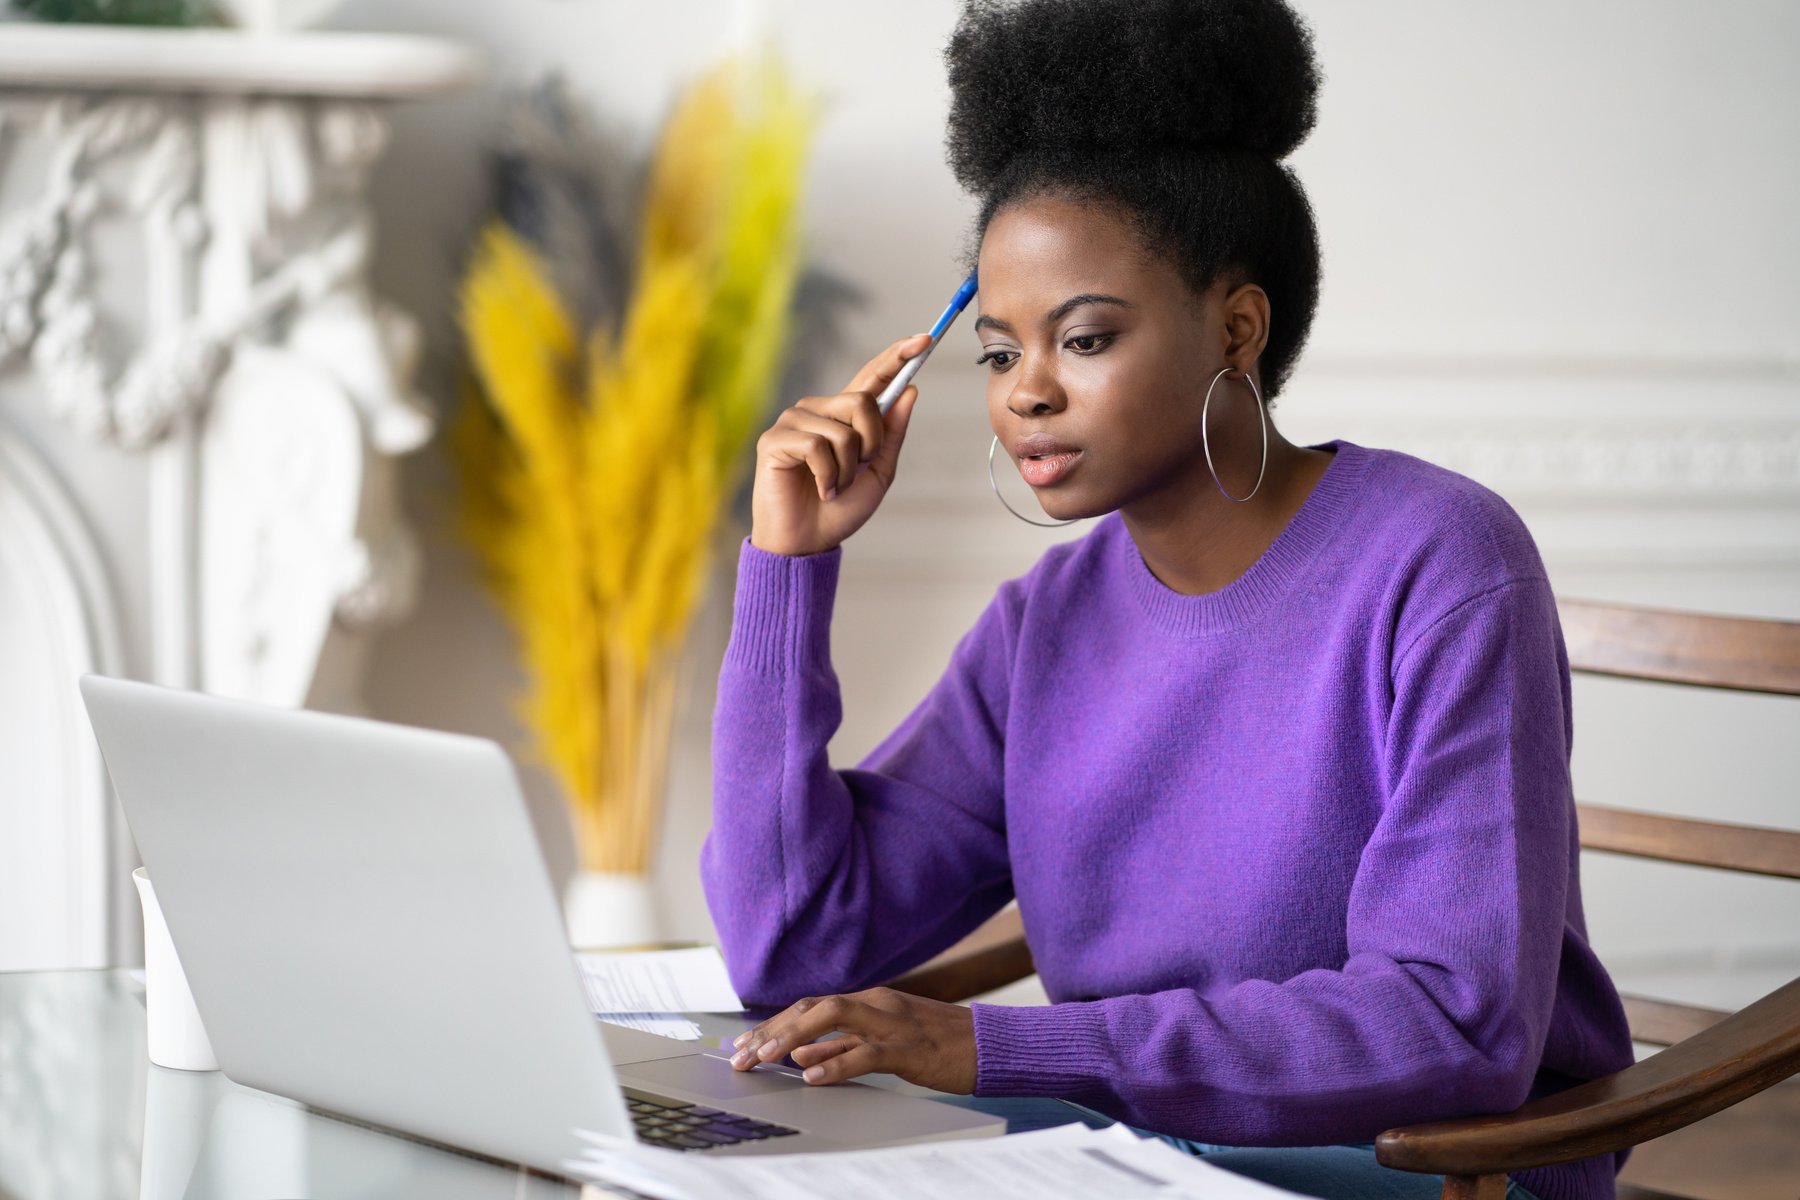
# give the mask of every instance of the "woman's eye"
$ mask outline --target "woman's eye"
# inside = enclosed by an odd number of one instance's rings
[[[986,351],[975,361],[976,365],[991,364],[991,370],[998,372],[1004,370],[1016,356],[1013,352],[1002,350]]]
[[[1066,344],[1080,353],[1087,354],[1095,353],[1111,341],[1111,334],[1087,334],[1073,336],[1067,340]]]

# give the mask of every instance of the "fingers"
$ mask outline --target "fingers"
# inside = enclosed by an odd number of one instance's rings
[[[858,1036],[846,1034],[796,1047],[789,1056],[794,1063],[805,1069],[829,1060],[865,1043]]]
[[[885,439],[886,428],[871,396],[866,393],[846,393],[835,397],[802,399],[784,418],[783,423],[794,431],[822,438],[829,445],[837,471],[831,483],[838,491],[847,488],[878,451]]]
[[[856,465],[861,461],[859,440],[848,425],[801,411],[792,421],[793,428],[806,439],[804,454],[806,462],[821,490],[822,499],[829,501],[854,480]]]
[[[803,999],[734,1040],[737,1050],[731,1061],[735,1068],[747,1070],[762,1062],[773,1061],[832,1032],[841,1032],[864,1042],[877,1039],[886,1034],[894,1022],[894,1016],[878,1009],[856,996],[833,995]]]
[[[861,459],[859,437],[849,425],[816,415],[797,406],[783,412],[774,427],[762,436],[758,452],[778,468],[805,467],[812,475],[821,500],[828,501],[835,498],[839,490],[853,482]]]
[[[792,468],[804,465],[812,474],[822,503],[831,501],[874,466],[884,486],[892,482],[899,446],[917,390],[910,385],[884,418],[874,399],[907,360],[930,345],[929,334],[919,334],[897,342],[863,367],[846,391],[830,397],[806,397],[782,412],[759,444],[759,454],[768,454],[778,467]]]
[[[876,396],[893,380],[906,360],[923,351],[930,343],[930,334],[919,333],[897,341],[868,362],[853,378],[845,390],[849,392],[868,392]]]
[[[972,1012],[965,1006],[916,997],[888,988],[875,988],[854,994],[806,998],[734,1039],[733,1068],[745,1071],[790,1054],[808,1084],[831,1084],[873,1071],[892,1072],[910,1082],[944,1091],[971,1095],[978,1081],[978,1057]],[[822,1042],[816,1040],[834,1032],[840,1035]]]
[[[829,1032],[861,1032],[846,1027],[854,1001],[842,996],[805,998],[736,1039],[738,1050],[732,1060],[733,1066],[746,1069],[759,1063],[775,1060],[798,1046],[813,1042]]]
[[[874,457],[886,440],[888,428],[875,401],[877,393],[865,391],[848,391],[833,397],[807,397],[794,406],[803,411],[846,426],[854,435],[857,451],[854,461],[865,463]]]
[[[821,1062],[804,1067],[803,1078],[809,1084],[824,1085],[843,1081],[861,1075],[886,1069],[882,1048],[872,1043],[860,1043]]]

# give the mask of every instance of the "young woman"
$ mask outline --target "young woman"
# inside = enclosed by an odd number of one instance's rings
[[[1308,31],[1279,0],[975,0],[950,39],[950,164],[976,197],[981,357],[994,436],[1052,518],[1104,517],[999,590],[918,709],[854,770],[834,770],[825,753],[841,713],[828,636],[841,544],[867,521],[894,480],[915,390],[882,419],[871,400],[925,338],[895,343],[834,396],[801,399],[762,436],[715,723],[715,823],[702,858],[706,890],[736,985],[748,1002],[787,1009],[744,1035],[735,1062],[742,1070],[789,1052],[816,1084],[883,1070],[944,1091],[988,1097],[1057,1097],[1172,1138],[1230,1168],[1320,1196],[1436,1196],[1440,1180],[1381,1169],[1366,1143],[1393,1125],[1492,1111],[1622,1068],[1632,1056],[1618,995],[1584,938],[1571,786],[1568,670],[1551,590],[1534,543],[1512,508],[1481,485],[1410,456],[1346,442],[1291,445],[1266,411],[1292,370],[1316,303],[1320,263],[1311,211],[1284,159],[1312,127],[1317,77]],[[1016,897],[1050,1006],[951,1006],[875,987],[944,949]],[[1517,1175],[1513,1194],[1555,1200],[1611,1196],[1616,1162],[1607,1156]]]

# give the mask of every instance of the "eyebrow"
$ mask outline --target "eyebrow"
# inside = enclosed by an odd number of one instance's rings
[[[1080,306],[1092,304],[1109,304],[1125,308],[1136,307],[1131,301],[1113,295],[1097,293],[1082,293],[1066,299],[1045,315],[1043,324],[1052,325]],[[1006,333],[1015,332],[1011,325],[997,317],[982,313],[975,321],[973,328],[977,331],[990,328]]]

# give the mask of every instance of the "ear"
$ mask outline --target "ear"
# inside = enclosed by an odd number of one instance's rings
[[[1270,306],[1266,293],[1255,283],[1243,283],[1228,291],[1222,303],[1221,312],[1225,340],[1224,360],[1240,373],[1247,374],[1256,366],[1266,345],[1269,330]]]

